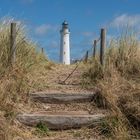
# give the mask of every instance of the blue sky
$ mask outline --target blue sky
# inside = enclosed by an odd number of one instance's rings
[[[80,58],[84,54],[86,50],[92,47],[92,43],[94,39],[95,39],[99,36],[100,28],[105,27],[107,28],[107,35],[108,39],[112,37],[118,33],[118,28],[125,25],[129,23],[131,26],[135,26],[140,31],[140,0],[0,0],[0,18],[7,16],[13,17],[18,20],[22,20],[26,24],[28,29],[28,33],[34,41],[35,40],[42,47],[44,48],[46,52],[50,59],[57,61],[59,58],[60,36],[59,31],[61,27],[61,23],[65,20],[68,20],[69,26],[71,33],[70,44],[71,42],[71,58]]]

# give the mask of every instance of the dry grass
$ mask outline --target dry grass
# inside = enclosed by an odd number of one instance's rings
[[[134,34],[129,34],[127,31],[127,34],[126,34],[119,39],[113,40],[111,42],[109,47],[107,48],[105,56],[105,64],[106,65],[102,66],[98,63],[98,57],[90,64],[88,64],[88,70],[84,75],[84,84],[90,83],[90,85],[97,85],[97,86],[100,90],[100,92],[98,93],[96,102],[99,107],[109,108],[112,112],[113,116],[117,116],[116,119],[116,124],[115,126],[113,122],[112,124],[112,119],[109,119],[102,129],[107,128],[107,131],[110,135],[109,137],[112,139],[114,138],[117,139],[124,139],[122,140],[128,139],[132,139],[132,137],[139,137],[140,125],[140,69],[140,47],[139,42]],[[109,133],[108,131],[109,129],[110,131]]]
[[[89,83],[98,87],[102,91],[97,94],[96,102],[99,107],[108,108],[112,111],[112,117],[108,118],[101,126],[97,127],[93,136],[97,135],[97,138],[100,134],[104,134],[103,138],[111,139],[126,140],[132,139],[132,136],[138,136],[140,122],[139,117],[140,119],[140,54],[139,43],[134,35],[125,35],[125,37],[121,37],[121,39],[112,41],[109,48],[106,53],[106,57],[105,66],[103,67],[99,64],[98,57],[92,63],[88,64],[88,71],[84,75],[84,81],[83,85],[87,87]],[[28,96],[27,96],[30,91],[38,91],[43,90],[49,86],[45,83],[48,83],[46,77],[48,70],[50,70],[53,64],[41,53],[37,49],[37,45],[32,42],[26,37],[25,30],[21,24],[18,25],[18,28],[16,44],[16,61],[14,65],[9,65],[10,49],[10,24],[11,20],[0,22],[0,87],[0,140],[12,140],[13,138],[18,136],[26,139],[31,137],[32,133],[31,129],[26,128],[18,124],[14,120],[16,114],[30,108],[30,105],[28,101]],[[81,134],[83,138],[87,135],[91,136],[93,130],[86,131],[84,130],[80,130],[78,131],[70,132],[77,137]],[[60,132],[62,136],[64,134]],[[84,133],[88,132],[87,134]]]
[[[37,46],[36,44],[35,44],[26,37],[24,25],[23,27],[22,24],[18,23],[17,27],[16,44],[16,62],[11,66],[9,61],[10,55],[10,22],[13,20],[9,19],[11,20],[4,20],[0,21],[0,118],[1,116],[0,125],[0,139],[3,140],[12,140],[12,138],[16,135],[24,135],[24,133],[20,132],[20,129],[18,134],[18,129],[13,128],[14,121],[13,121],[18,111],[24,109],[19,106],[19,104],[25,106],[25,109],[28,104],[28,100],[27,96],[30,91],[34,88],[34,89],[38,89],[44,82],[42,79],[38,80],[39,78],[45,74],[47,74],[47,70],[51,68],[52,63],[48,61],[48,60],[45,55],[38,51]]]

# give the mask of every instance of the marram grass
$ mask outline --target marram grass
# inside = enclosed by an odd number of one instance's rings
[[[140,101],[140,43],[137,35],[129,33],[126,34],[121,36],[120,38],[112,40],[110,44],[106,49],[105,56],[105,65],[101,66],[99,62],[98,55],[97,56],[90,64],[86,64],[88,65],[88,69],[86,73],[84,73],[83,78],[83,85],[97,86],[101,91],[98,96],[99,96],[102,101],[102,103],[97,101],[97,104],[101,104],[99,106],[110,109],[113,115],[117,116],[117,125],[113,126],[112,124],[112,120],[107,120],[106,125],[102,126],[103,131],[104,130],[109,131],[109,139],[115,139],[113,138],[120,140],[120,139],[127,140],[140,137],[140,124],[139,120],[140,116],[140,105],[139,107]],[[107,126],[108,130],[106,130]]]
[[[18,111],[23,111],[21,110],[25,108],[20,108],[19,105],[23,104],[24,106],[28,105],[28,100],[27,95],[30,91],[32,89],[38,89],[44,81],[38,80],[42,75],[43,72],[43,74],[47,74],[46,70],[51,68],[50,67],[52,63],[48,61],[47,57],[39,51],[37,45],[27,37],[25,28],[24,27],[20,22],[17,22],[16,46],[16,59],[15,63],[11,65],[9,62],[10,56],[10,23],[15,21],[12,19],[6,19],[0,21],[0,115],[1,119],[0,120],[0,139],[3,140],[12,140],[14,136],[20,136],[24,138],[24,133],[23,133],[19,130],[13,127],[11,127],[11,124]]]

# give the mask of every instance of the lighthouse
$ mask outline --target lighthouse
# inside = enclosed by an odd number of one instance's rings
[[[67,65],[70,65],[70,39],[69,41],[70,32],[68,26],[68,24],[65,20],[62,24],[62,29],[60,31],[61,36],[60,45],[60,63]]]

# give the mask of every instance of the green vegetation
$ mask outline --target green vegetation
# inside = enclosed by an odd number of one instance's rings
[[[37,124],[36,129],[36,134],[40,136],[50,135],[49,134],[49,130],[47,126],[41,122]]]

